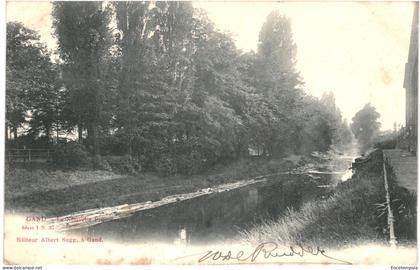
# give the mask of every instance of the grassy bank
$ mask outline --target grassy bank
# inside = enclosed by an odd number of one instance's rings
[[[80,185],[126,177],[133,177],[146,184],[145,189],[154,183],[163,182],[181,184],[184,182],[188,185],[192,182],[207,184],[221,184],[239,179],[278,172],[292,169],[299,165],[304,164],[309,158],[299,156],[295,156],[290,158],[269,160],[264,158],[252,158],[244,159],[226,164],[221,164],[217,165],[203,174],[190,176],[181,175],[163,176],[156,173],[144,173],[128,174],[128,172],[121,173],[105,170],[95,170],[91,168],[85,168],[65,170],[43,165],[37,166],[32,166],[27,168],[19,167],[6,166],[5,171],[5,183],[6,195],[12,196],[16,196],[28,194],[36,192],[61,189],[73,186]],[[145,180],[150,178],[150,181]]]
[[[122,177],[122,175],[107,171],[95,170],[76,170],[72,171],[52,170],[42,168],[30,170],[21,168],[14,168],[6,167],[5,172],[5,197],[8,198],[49,190],[57,190],[73,186],[102,181],[105,181]]]
[[[281,217],[277,220],[269,221],[250,230],[241,233],[241,239],[254,244],[269,241],[274,241],[280,244],[300,244],[327,247],[343,247],[366,242],[387,243],[387,217],[383,210],[385,199],[385,192],[382,174],[382,151],[375,151],[370,155],[369,159],[355,174],[351,179],[338,185],[326,199],[306,203],[299,209],[290,209]]]
[[[292,156],[283,159],[249,158],[225,164],[217,165],[203,174],[190,176],[176,175],[163,177],[153,173],[140,173],[132,175],[120,175],[105,171],[79,170],[62,171],[51,168],[33,168],[29,170],[21,168],[6,168],[6,209],[24,212],[34,212],[49,215],[59,215],[93,208],[145,201],[154,201],[166,196],[175,194],[193,192],[199,189],[211,187],[226,183],[247,179],[260,175],[277,173],[290,170],[308,162],[315,162],[315,158]]]

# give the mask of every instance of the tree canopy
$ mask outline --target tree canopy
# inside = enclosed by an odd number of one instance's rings
[[[362,150],[366,150],[368,148],[372,145],[372,140],[378,132],[381,125],[378,120],[380,115],[372,105],[368,102],[362,109],[358,111],[352,119],[351,129],[356,138],[361,146]]]
[[[160,1],[155,3],[144,1],[130,2],[54,2],[53,14],[55,34],[58,40],[59,64],[51,63],[35,32],[20,25],[23,31],[17,38],[12,24],[8,25],[8,58],[18,59],[8,62],[8,71],[27,77],[8,76],[8,124],[14,128],[20,126],[29,110],[32,118],[29,124],[33,130],[45,129],[46,136],[53,136],[49,130],[54,122],[57,132],[72,133],[77,129],[80,141],[94,155],[126,155],[139,161],[144,169],[166,173],[195,173],[219,163],[237,159],[255,152],[261,156],[272,157],[295,153],[308,153],[312,151],[325,151],[346,141],[349,130],[336,106],[333,94],[329,93],[319,99],[304,93],[302,80],[296,69],[296,46],[293,40],[290,20],[277,11],[270,13],[260,32],[257,52],[244,53],[237,49],[232,36],[216,29],[203,10],[194,9],[191,2]],[[19,50],[38,57],[32,62],[44,67],[39,81],[44,87],[36,93],[28,83],[38,75],[26,70],[18,62],[29,58],[17,55]],[[35,101],[31,107],[25,100]]]
[[[40,43],[38,34],[34,31],[29,29],[19,22],[8,22],[7,27],[6,77],[6,136],[11,130],[14,135],[14,139],[17,139],[19,128],[23,128],[28,129],[29,135],[34,136],[44,135],[48,138],[52,135],[52,130],[54,126],[58,127],[61,113],[60,102],[60,83],[57,66],[51,62],[50,54],[44,45]]]

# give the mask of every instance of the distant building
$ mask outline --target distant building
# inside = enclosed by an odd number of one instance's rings
[[[417,139],[418,117],[418,11],[418,3],[415,3],[414,13],[413,16],[411,34],[408,57],[408,60],[406,64],[405,69],[404,87],[406,90],[406,128],[405,126],[406,134],[406,144],[410,152],[417,153]]]

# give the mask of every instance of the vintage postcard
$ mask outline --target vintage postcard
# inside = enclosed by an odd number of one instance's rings
[[[4,191],[3,268],[26,265],[40,268],[51,265],[253,265],[337,265],[381,265],[386,269],[417,269],[418,2],[400,2],[192,1],[6,1],[5,56]]]

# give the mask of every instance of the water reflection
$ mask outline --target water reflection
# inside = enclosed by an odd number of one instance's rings
[[[235,236],[239,230],[248,228],[265,220],[279,217],[287,207],[299,208],[302,203],[322,196],[325,188],[319,187],[320,182],[328,185],[330,181],[327,175],[316,181],[305,175],[274,177],[265,182],[248,186],[227,192],[215,193],[167,205],[157,208],[138,212],[129,217],[98,224],[90,227],[84,233],[95,236],[102,236],[107,239],[128,242],[134,241],[139,242],[156,241],[180,244],[195,243],[205,243],[227,241]]]
[[[174,244],[179,245],[186,245],[189,241],[188,237],[187,236],[187,229],[184,227],[183,227],[179,229],[178,234],[178,239],[177,237],[174,241]]]
[[[353,175],[353,171],[350,167],[350,169],[346,169],[348,170],[345,172],[341,178],[341,182],[342,180],[343,182],[349,180]]]

